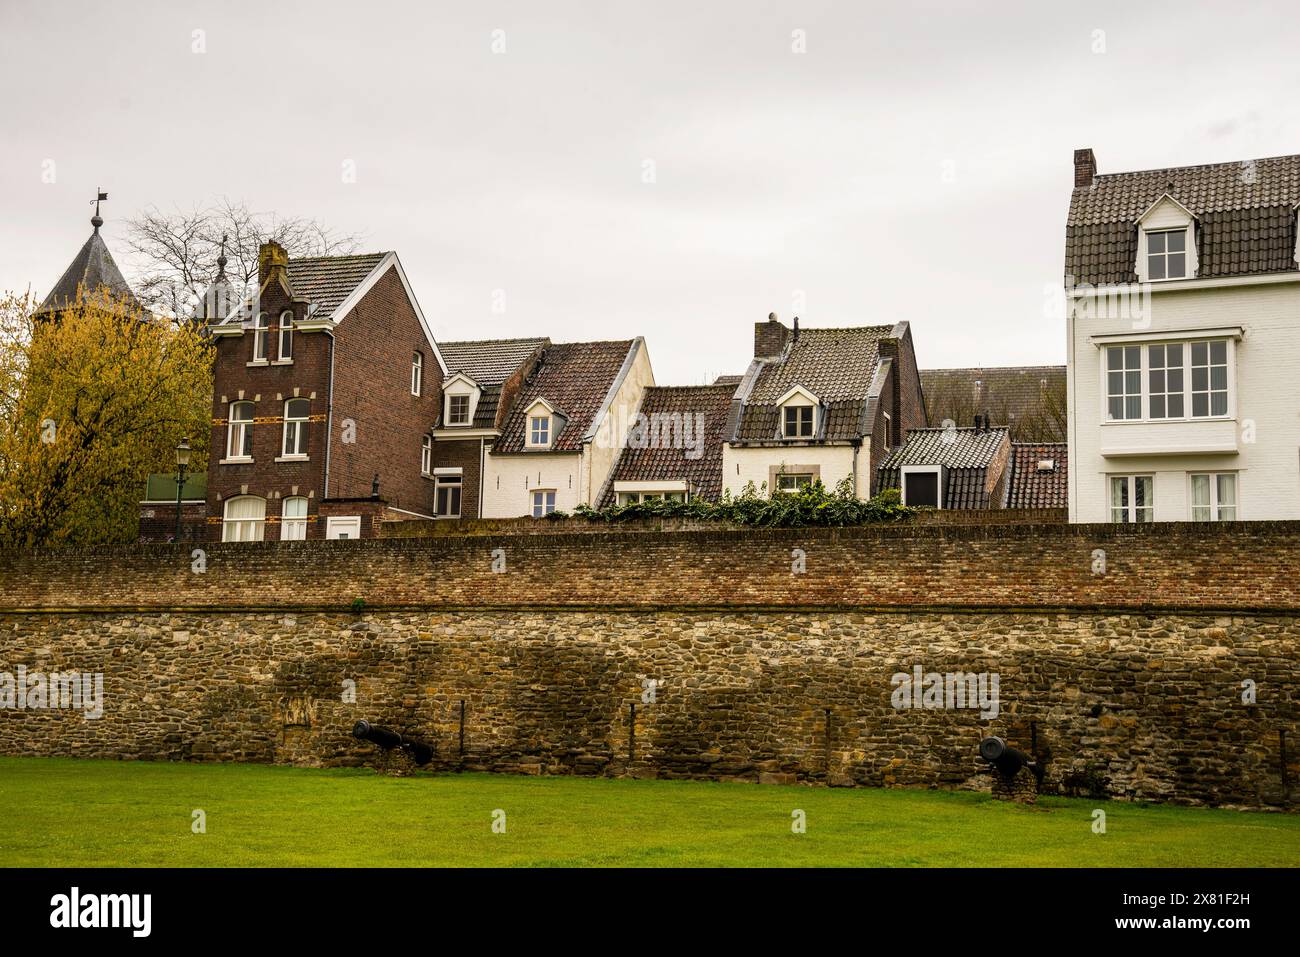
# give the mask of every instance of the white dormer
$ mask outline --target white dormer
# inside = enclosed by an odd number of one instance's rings
[[[443,382],[443,423],[445,427],[453,428],[468,427],[472,425],[481,393],[481,389],[476,382],[462,372],[457,372]]]
[[[1195,215],[1166,192],[1136,219],[1138,231],[1138,247],[1135,270],[1140,282],[1173,281],[1196,278],[1198,266],[1195,230]]]
[[[800,439],[811,440],[816,436],[819,425],[819,416],[820,402],[816,396],[802,386],[795,385],[778,400],[780,415],[781,436],[786,439]]]
[[[560,425],[559,418],[554,407],[542,399],[537,399],[525,411],[525,449],[548,449],[552,447]]]
[[[1294,257],[1295,261],[1300,265],[1300,203],[1297,203],[1294,211],[1296,215],[1296,234],[1297,236]]]

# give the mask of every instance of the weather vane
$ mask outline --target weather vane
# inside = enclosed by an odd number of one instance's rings
[[[108,199],[108,193],[101,191],[97,186],[97,199],[93,201],[96,208],[94,216],[92,218],[92,224],[96,231],[99,229],[103,222],[100,212],[99,203]]]

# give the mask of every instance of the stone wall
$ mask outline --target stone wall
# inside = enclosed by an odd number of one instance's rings
[[[69,710],[0,710],[0,753],[342,765],[374,761],[374,749],[348,736],[358,717],[389,726],[437,746],[434,768],[804,782],[843,785],[987,788],[991,782],[975,752],[981,736],[993,733],[1046,761],[1051,789],[1173,802],[1258,806],[1284,806],[1281,731],[1288,731],[1289,780],[1297,778],[1300,617],[1296,612],[1300,525],[932,528],[530,536],[510,539],[288,543],[209,547],[202,573],[186,548],[147,546],[97,551],[0,553],[0,672],[103,672],[104,714],[95,720]],[[998,711],[896,708],[894,675],[922,671],[998,674]],[[492,573],[490,548],[505,548],[507,571]],[[792,549],[806,552],[807,571],[792,575]],[[1105,574],[1094,574],[1097,548],[1107,552]],[[1243,703],[1243,681],[1256,690],[1256,703]],[[368,603],[360,614],[345,610],[355,596]]]

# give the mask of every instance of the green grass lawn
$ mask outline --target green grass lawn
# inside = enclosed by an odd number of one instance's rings
[[[873,866],[1294,866],[1300,863],[1300,816],[1044,798],[1036,808],[1010,805],[973,793],[795,787],[473,774],[388,778],[367,770],[312,770],[252,765],[209,765],[0,758],[0,861],[12,866],[214,866],[303,865],[339,866],[840,865]],[[1092,833],[1092,811],[1105,809],[1107,834]],[[206,834],[190,831],[194,809],[206,811]],[[806,834],[791,833],[792,810],[806,813]],[[492,833],[493,811],[505,811],[506,833]]]

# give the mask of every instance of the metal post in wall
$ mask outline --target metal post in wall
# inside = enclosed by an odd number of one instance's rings
[[[466,707],[465,699],[461,699],[459,707],[459,726],[458,743],[459,755],[463,760],[465,748],[465,729]]]
[[[633,763],[635,759],[635,734],[636,712],[636,702],[631,702],[629,709],[629,754],[628,756],[629,764]]]

